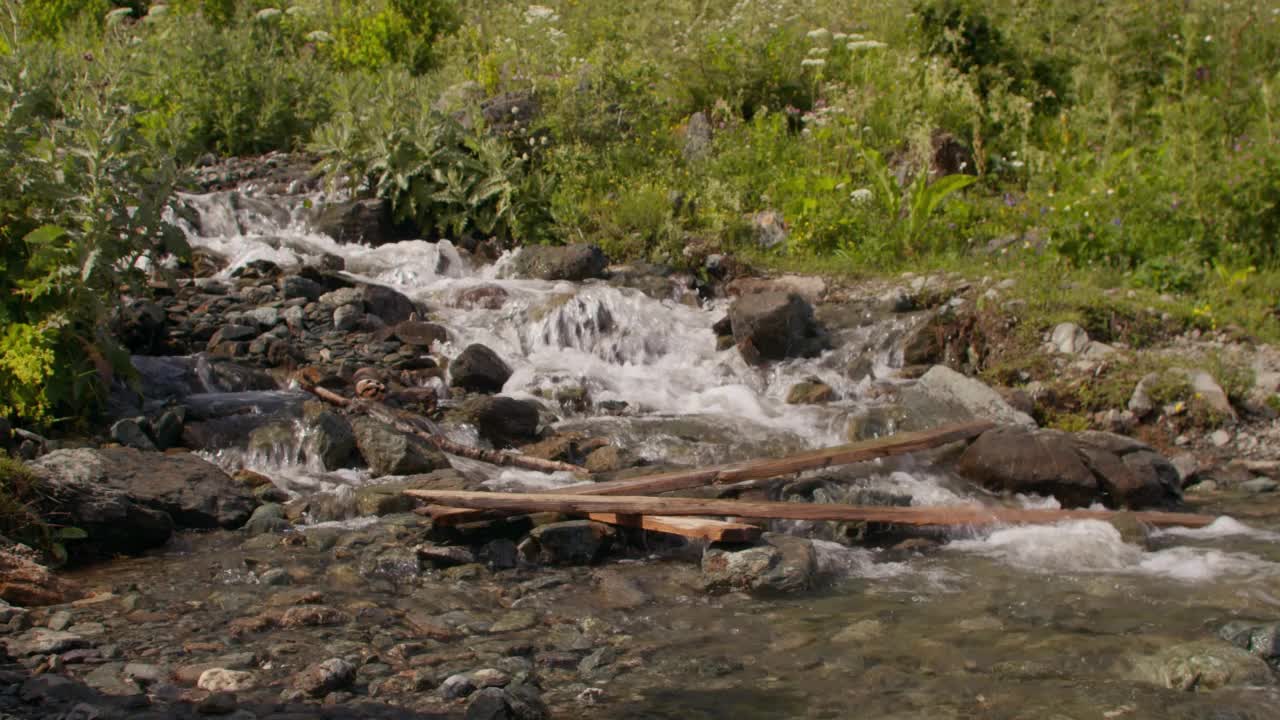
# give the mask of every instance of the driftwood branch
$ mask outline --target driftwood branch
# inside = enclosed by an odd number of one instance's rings
[[[685,516],[710,515],[734,517],[826,521],[860,521],[922,526],[979,526],[997,524],[1028,524],[1090,519],[1108,521],[1126,518],[1157,527],[1175,526],[1202,527],[1212,522],[1215,517],[1199,514],[1164,512],[1125,512],[1090,510],[1040,510],[980,507],[873,507],[836,504],[748,501],[673,497],[621,496],[550,493],[503,493],[435,490],[407,490],[407,494],[427,501],[469,508],[525,512],[553,512],[579,514],[608,513],[627,515]]]
[[[805,471],[850,464],[880,458],[907,454],[944,445],[951,442],[970,439],[993,427],[993,423],[982,421],[949,425],[929,431],[902,433],[884,438],[799,453],[780,458],[765,458],[698,469],[684,470],[619,480],[563,487],[551,491],[590,495],[642,495],[657,494],[716,484],[723,484],[774,477]],[[427,507],[426,511],[438,525],[451,525],[476,521],[492,515],[483,511],[453,508]]]
[[[565,472],[580,476],[586,474],[585,469],[579,466],[512,453],[482,449],[461,444],[447,438],[436,424],[422,416],[393,408],[377,401],[361,398],[348,398],[321,387],[302,382],[299,387],[324,401],[352,412],[369,416],[402,432],[413,434],[431,443],[443,452],[495,465],[516,467],[548,473]]]

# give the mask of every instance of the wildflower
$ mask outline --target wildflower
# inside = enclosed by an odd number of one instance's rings
[[[856,52],[860,50],[866,50],[877,49],[887,47],[886,43],[880,41],[870,40],[859,40],[847,44],[846,49],[851,52]]]
[[[543,5],[529,5],[525,12],[524,16],[527,23],[533,23],[542,21],[551,22],[558,20],[558,15],[554,9]]]
[[[808,54],[812,56],[825,56],[828,52],[828,48],[822,47],[814,47],[809,49]]]
[[[806,37],[817,42],[824,43],[828,42],[831,38],[831,32],[825,28],[818,28],[807,32]]]
[[[266,23],[275,21],[284,14],[280,9],[274,8],[264,8],[256,13],[254,17],[256,21]]]
[[[1213,39],[1213,35],[1206,35],[1204,38],[1204,42],[1207,43],[1211,43]]]
[[[852,205],[859,206],[864,205],[870,202],[873,198],[873,192],[868,188],[863,187],[856,189],[851,192],[849,198]]]
[[[304,39],[309,42],[319,44],[331,42],[333,38],[329,33],[323,30],[316,30],[307,34]]]
[[[819,58],[806,58],[801,61],[801,67],[809,67],[820,68],[826,65],[826,60]]]
[[[841,32],[837,32],[832,35],[832,39],[837,42],[846,42],[849,38],[849,34]]]

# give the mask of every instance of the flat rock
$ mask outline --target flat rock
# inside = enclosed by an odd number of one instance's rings
[[[118,522],[126,518],[105,518],[91,508],[80,507],[75,500],[88,496],[92,499],[98,489],[122,494],[129,502],[166,513],[178,527],[201,528],[237,528],[247,520],[257,502],[251,493],[236,483],[218,467],[194,454],[187,453],[167,454],[144,452],[130,448],[55,450],[30,465],[50,482],[56,497],[69,496],[70,524],[88,530],[91,539],[95,539],[94,530],[85,525],[100,526],[105,522]]]
[[[904,429],[917,430],[949,423],[974,419],[983,419],[1005,424],[1034,428],[1037,424],[1029,415],[1013,408],[997,391],[978,380],[966,376],[942,365],[935,365],[914,384],[903,391],[899,398],[905,415],[910,421]]]

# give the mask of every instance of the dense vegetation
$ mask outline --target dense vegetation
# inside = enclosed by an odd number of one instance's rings
[[[1,414],[42,422],[83,407],[111,363],[103,327],[115,289],[160,254],[183,249],[159,219],[177,162],[279,149],[311,151],[331,171],[391,200],[399,216],[438,236],[518,242],[596,241],[617,259],[643,257],[696,268],[709,253],[729,250],[760,263],[844,272],[886,272],[948,267],[1051,278],[1077,288],[1133,288],[1140,302],[1172,292],[1190,320],[1209,327],[1233,321],[1264,337],[1275,337],[1280,270],[1280,7],[1271,1],[1128,0],[1100,3],[951,0],[543,0],[543,4],[440,0],[178,0],[165,4],[98,0],[6,0],[0,19],[0,238]],[[761,236],[754,218],[770,210],[784,221],[787,237]]]

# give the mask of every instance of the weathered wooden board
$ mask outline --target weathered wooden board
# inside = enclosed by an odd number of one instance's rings
[[[698,517],[641,515],[623,515],[611,513],[591,513],[586,517],[595,521],[618,526],[636,528],[717,542],[751,542],[759,538],[764,530],[757,526]]]

